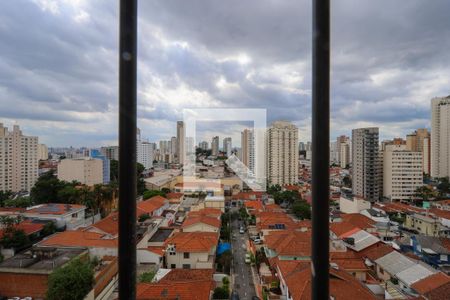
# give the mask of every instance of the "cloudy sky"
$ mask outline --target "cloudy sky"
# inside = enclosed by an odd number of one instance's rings
[[[293,121],[298,126],[301,140],[310,140],[311,104],[311,0],[256,0],[252,1],[168,0],[140,0],[139,4],[138,123],[143,136],[152,141],[169,138],[176,133],[176,121],[182,118],[183,108],[267,108],[268,123],[281,119]],[[118,0],[4,0],[0,12],[0,121],[7,125],[20,124],[26,134],[36,135],[49,146],[90,146],[117,144],[117,94]],[[401,136],[419,127],[429,127],[431,97],[450,95],[450,0],[338,0],[332,2],[332,136],[351,133],[352,127],[379,126],[382,138]],[[230,127],[219,123],[206,127],[208,134],[232,135]]]

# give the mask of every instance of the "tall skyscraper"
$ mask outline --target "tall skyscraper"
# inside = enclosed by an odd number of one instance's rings
[[[215,156],[217,156],[219,153],[219,138],[218,136],[214,136],[212,139],[211,147],[212,151],[212,155]]]
[[[241,144],[240,159],[244,165],[245,165],[253,172],[255,172],[255,147],[254,134],[253,130],[248,129],[244,129],[241,133]]]
[[[232,139],[231,137],[227,137],[223,139],[223,150],[226,154],[226,156],[231,156],[232,148]]]
[[[172,156],[175,157],[177,152],[177,138],[175,137],[171,137],[171,151],[170,151]]]
[[[406,150],[416,152],[422,152],[422,171],[427,174],[430,174],[430,150],[429,152],[430,144],[429,146],[430,140],[430,134],[426,128],[418,129],[411,134],[407,134],[406,145]]]
[[[208,142],[204,141],[203,141],[199,143],[199,148],[204,151],[208,150]]]
[[[361,128],[352,130],[352,188],[355,195],[366,198],[369,201],[378,201],[380,197],[380,180],[379,143],[379,129],[374,127],[372,128]]]
[[[417,188],[423,185],[422,158],[422,153],[417,151],[408,151],[406,145],[402,144],[393,144],[387,144],[383,152],[383,197],[384,197],[393,201],[410,200],[414,195]]]
[[[11,191],[15,192],[22,191],[30,191],[37,179],[38,175],[38,137],[30,136],[24,136],[18,125],[14,125],[12,131],[10,131],[0,123],[0,190],[5,191]]]
[[[267,131],[267,136],[266,141],[267,145],[266,150],[266,174],[269,183],[282,185],[289,184],[293,184],[298,182],[298,128],[292,123],[284,121],[275,121]]]
[[[117,146],[108,146],[104,147],[101,147],[100,152],[110,160],[119,160],[119,147]]]
[[[445,177],[450,176],[450,96],[446,97],[438,98],[433,98],[431,101],[432,118],[431,123],[431,177]]]
[[[181,164],[184,164],[185,158],[185,129],[184,122],[182,121],[177,121],[177,140],[176,145],[177,143],[177,148],[176,161]]]

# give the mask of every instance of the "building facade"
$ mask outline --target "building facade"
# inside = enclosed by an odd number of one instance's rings
[[[371,202],[380,200],[380,180],[379,145],[379,129],[375,127],[371,128],[361,128],[352,130],[352,187],[354,195],[362,197]]]
[[[38,137],[23,135],[18,125],[14,125],[12,131],[10,131],[0,123],[0,190],[5,191],[11,191],[15,192],[22,191],[30,191],[38,177]]]
[[[107,146],[105,147],[101,147],[100,151],[104,156],[110,160],[119,160],[119,146]]]
[[[299,153],[298,148],[298,128],[292,123],[284,121],[275,121],[267,131],[266,144],[266,174],[269,184],[277,184],[281,185],[290,184],[298,183],[298,158]]]
[[[430,134],[426,128],[421,128],[412,133],[407,135],[406,144],[406,150],[417,152],[422,152],[422,171],[426,174],[430,174]]]
[[[83,184],[90,186],[103,183],[103,160],[89,157],[84,158],[68,159],[63,159],[58,165],[58,179],[63,180],[69,182],[73,181],[77,181]]]
[[[38,160],[48,160],[49,156],[48,147],[44,144],[38,144]]]
[[[182,121],[177,121],[177,131],[176,144],[177,150],[176,157],[176,161],[181,164],[184,164],[185,156],[185,129],[184,122]]]
[[[438,98],[433,98],[431,101],[432,118],[431,123],[431,177],[445,177],[450,176],[450,96],[446,97]]]
[[[90,152],[90,157],[102,160],[103,168],[103,182],[104,184],[108,184],[110,181],[110,160],[98,150],[96,149],[91,149]]]
[[[227,137],[223,139],[223,151],[225,152],[226,156],[231,156],[232,150],[232,139],[231,137]]]
[[[387,145],[383,153],[383,197],[384,197],[393,201],[408,201],[414,198],[415,192],[417,188],[423,185],[422,158],[422,153],[415,151],[408,151],[406,145]]]
[[[212,155],[215,156],[217,156],[219,153],[219,138],[218,136],[214,136],[212,139],[211,147],[212,151]]]

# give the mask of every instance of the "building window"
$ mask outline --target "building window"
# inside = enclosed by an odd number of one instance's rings
[[[185,252],[183,253],[184,259],[189,259],[190,257],[190,253],[189,252]]]
[[[171,264],[171,269],[175,269],[176,268],[176,264]]]
[[[183,264],[182,268],[183,266],[183,269],[190,269],[191,267],[191,265],[189,264]]]

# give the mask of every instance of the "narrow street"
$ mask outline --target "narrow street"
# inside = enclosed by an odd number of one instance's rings
[[[240,300],[251,300],[253,296],[256,296],[250,264],[245,264],[245,255],[247,252],[247,247],[248,233],[241,234],[239,233],[240,221],[234,220],[232,224],[232,234],[235,238],[232,240],[233,262],[234,283],[233,290],[237,292]]]

